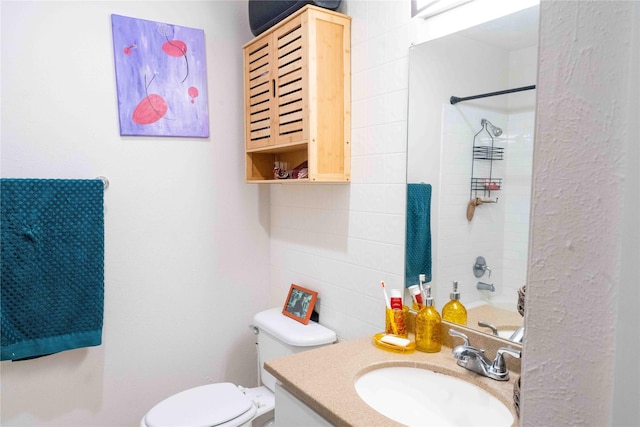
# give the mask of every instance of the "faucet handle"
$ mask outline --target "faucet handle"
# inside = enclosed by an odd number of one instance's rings
[[[521,356],[521,351],[510,348],[502,347],[497,350],[496,357],[493,362],[492,367],[492,371],[496,373],[504,373],[508,372],[506,366],[503,355],[506,353],[513,357],[520,358]]]
[[[490,328],[494,336],[499,336],[498,330],[497,327],[492,324],[489,323],[482,320],[479,320],[478,322],[478,326]]]
[[[450,336],[454,336],[462,338],[464,341],[464,345],[466,346],[470,346],[470,344],[468,336],[458,331],[453,329],[449,329],[449,334]]]
[[[488,270],[489,274],[488,277],[491,277],[491,268],[489,268],[484,257],[480,256],[478,256],[475,261],[473,268],[473,273],[476,278],[481,278]]]
[[[505,347],[502,347],[498,349],[497,353],[501,355],[505,353],[506,353],[516,358],[520,358],[521,356],[521,351],[519,350],[514,349]]]

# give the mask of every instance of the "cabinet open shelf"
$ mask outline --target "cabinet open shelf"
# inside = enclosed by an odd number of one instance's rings
[[[261,149],[247,150],[246,154],[247,160],[246,170],[247,172],[247,181],[255,182],[270,183],[276,182],[281,183],[285,181],[310,182],[308,178],[298,179],[274,179],[274,163],[279,162],[288,163],[290,170],[308,160],[308,148],[306,143],[299,143],[281,147],[276,147]]]

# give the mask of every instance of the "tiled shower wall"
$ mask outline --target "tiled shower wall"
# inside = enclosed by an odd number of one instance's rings
[[[441,159],[441,198],[438,222],[439,229],[436,285],[440,292],[437,296],[438,306],[442,306],[447,300],[447,293],[442,293],[443,285],[448,285],[454,280],[461,280],[464,284],[461,289],[464,303],[491,299],[495,296],[504,296],[515,303],[508,305],[514,311],[518,287],[525,285],[528,259],[528,240],[535,99],[535,91],[528,91],[502,98],[504,112],[461,104],[457,106],[446,106],[443,115]],[[480,124],[482,117],[503,129],[503,134],[494,140],[494,146],[504,148],[504,160],[493,162],[492,177],[502,178],[502,189],[489,195],[498,202],[477,207],[472,221],[467,221],[465,216],[467,203],[470,198],[469,175],[471,168],[471,150],[474,134],[481,129]],[[507,87],[513,88],[535,84],[537,50],[534,46],[507,53],[509,72]],[[472,274],[472,266],[477,256],[483,256],[493,272],[478,279]],[[474,176],[488,176],[488,161],[475,161],[474,166]],[[480,281],[495,284],[495,292],[476,290],[476,283]],[[491,141],[485,131],[477,136],[479,145],[490,145]]]
[[[515,296],[518,288],[525,285],[528,260],[532,178],[536,91],[527,91],[512,94],[508,96],[509,112],[508,124],[509,140],[507,150],[506,175],[509,180],[509,185],[505,187],[506,205],[504,232],[504,254],[503,263],[504,269],[503,280],[505,292]],[[520,87],[536,84],[538,51],[537,45],[511,52],[509,60],[510,67],[510,87]]]
[[[517,290],[526,283],[526,277],[528,257],[529,227],[529,218],[531,202],[531,191],[534,125],[535,115],[533,110],[511,114],[508,118],[508,125],[509,139],[506,153],[505,172],[506,182],[504,191],[505,195],[503,276],[502,274],[503,293],[510,295],[517,295]]]
[[[479,280],[496,285],[496,294],[502,294],[502,278],[503,228],[505,213],[505,208],[503,191],[470,193],[470,182],[472,167],[472,149],[474,142],[474,135],[482,129],[481,120],[486,119],[505,132],[502,136],[494,139],[494,146],[505,148],[507,139],[507,114],[461,104],[460,106],[444,106],[441,152],[440,207],[439,212],[431,214],[438,215],[437,273],[434,278],[437,306],[441,307],[448,299],[452,281],[462,282],[461,291],[463,304],[493,295],[486,291],[477,291],[475,284]],[[506,187],[505,165],[503,161],[494,161],[490,173],[488,161],[481,160],[473,162],[473,176],[477,178],[501,178]],[[483,256],[493,272],[479,279],[474,278],[472,267],[477,256]],[[472,220],[468,221],[466,214],[468,201],[473,197],[498,199],[498,203],[487,203],[476,207]],[[491,146],[491,140],[487,132],[482,131],[475,138],[475,144],[481,146]]]
[[[342,12],[352,17],[352,77],[352,142],[352,184],[320,185],[271,185],[271,302],[273,306],[283,305],[291,282],[319,292],[318,309],[321,323],[335,330],[341,339],[349,339],[378,332],[383,326],[384,305],[380,283],[383,279],[389,287],[403,287],[404,253],[408,58],[410,1],[347,1],[342,4]]]
[[[447,300],[447,292],[443,292],[443,285],[449,285],[454,280],[462,281],[463,302],[467,303],[479,300],[488,300],[493,296],[504,295],[515,301],[517,291],[526,281],[531,180],[534,114],[532,110],[510,114],[486,110],[474,110],[449,107],[445,109],[443,130],[441,188],[442,192],[439,215],[438,262],[437,276],[434,281],[439,284],[438,306],[443,305]],[[484,204],[476,208],[472,221],[467,221],[465,216],[467,203],[470,198],[469,175],[471,168],[471,148],[475,132],[480,131],[480,118],[486,118],[505,132],[494,140],[494,146],[504,148],[504,160],[493,162],[492,177],[502,179],[502,190],[490,193],[491,199],[498,199],[496,204]],[[472,266],[477,256],[483,256],[493,272],[478,279],[472,275]],[[474,176],[488,176],[488,162],[476,161],[474,165]],[[478,291],[475,285],[478,280],[494,284],[496,292]],[[491,141],[483,131],[477,138],[478,145],[490,145]],[[476,124],[475,130],[469,127],[469,123]],[[509,308],[516,309],[514,304]]]

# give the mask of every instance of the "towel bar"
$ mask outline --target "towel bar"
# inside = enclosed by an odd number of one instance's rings
[[[95,178],[98,179],[102,181],[104,186],[104,190],[106,190],[109,186],[109,182],[108,178],[107,178],[103,176],[99,176]]]

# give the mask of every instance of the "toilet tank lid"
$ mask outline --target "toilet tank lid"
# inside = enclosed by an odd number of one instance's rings
[[[305,347],[329,344],[336,341],[336,333],[333,331],[315,322],[311,321],[306,325],[283,315],[281,308],[274,308],[255,314],[253,321],[255,326],[267,332],[276,338],[289,345],[301,347]]]

